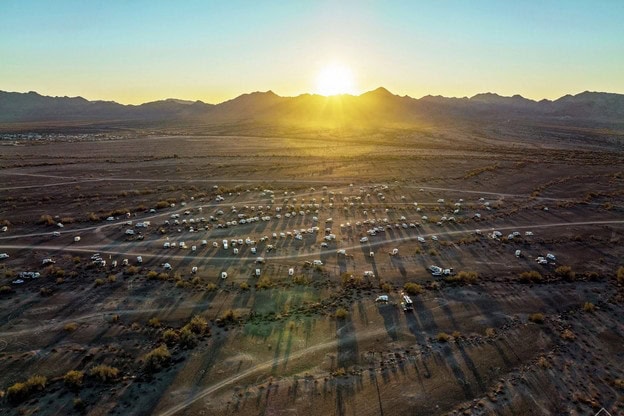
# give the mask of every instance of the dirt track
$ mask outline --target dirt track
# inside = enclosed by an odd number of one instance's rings
[[[258,137],[145,138],[107,143],[52,143],[6,148],[0,171],[0,219],[9,225],[0,236],[0,251],[11,255],[0,262],[8,292],[0,296],[0,389],[39,372],[49,377],[50,387],[19,405],[1,401],[0,412],[12,414],[39,407],[41,415],[63,415],[71,412],[73,395],[81,396],[92,415],[256,414],[440,414],[469,411],[473,414],[558,414],[573,411],[583,414],[604,407],[615,414],[624,407],[616,380],[624,378],[620,365],[624,328],[617,318],[622,312],[622,286],[613,278],[621,264],[624,235],[621,148],[583,150],[554,144],[540,150],[490,138],[484,145],[468,132],[447,128],[435,140],[416,131],[409,140],[379,135],[370,138],[334,140],[332,151],[319,155],[316,150],[327,138],[274,138],[258,144]],[[143,371],[143,356],[163,342],[166,328],[178,334],[194,314],[207,318],[211,333],[198,336],[193,347],[169,342],[172,360],[151,377]],[[74,368],[85,372],[102,363],[120,368],[124,380],[103,386],[89,377],[82,390],[68,394],[59,376]],[[478,275],[474,283],[433,276],[426,269],[431,263]],[[414,312],[404,313],[399,303],[406,283],[419,283],[422,293],[413,296]],[[239,213],[247,217],[271,215],[272,220],[219,228],[228,221],[240,220]],[[211,243],[248,238],[256,242],[225,250]],[[12,285],[20,271],[40,271],[41,278]],[[39,224],[42,215],[67,219],[63,228]],[[162,248],[165,241],[197,245],[197,251]],[[91,264],[90,256],[97,251],[108,261],[105,268]],[[556,260],[539,266],[534,258],[554,252]],[[123,234],[127,219],[143,240]],[[111,267],[110,261],[130,258],[130,267]],[[539,273],[539,281],[521,281],[523,272]],[[380,293],[391,296],[388,306],[373,302]],[[168,199],[177,206],[148,211]],[[385,231],[369,237],[367,231],[382,224]],[[51,257],[57,264],[45,268],[40,261]],[[152,221],[146,230],[134,228],[140,221]],[[537,312],[544,315],[541,323],[528,319]],[[307,266],[304,262],[319,259],[323,266]],[[315,225],[320,230],[293,237]],[[503,233],[501,239],[488,236],[495,229]],[[337,239],[325,241],[327,227]],[[506,234],[514,231],[521,235],[508,241]],[[173,224],[172,214],[180,214],[180,224]],[[364,271],[373,271],[374,278],[362,278]],[[258,256],[266,258],[266,264],[255,265]]]

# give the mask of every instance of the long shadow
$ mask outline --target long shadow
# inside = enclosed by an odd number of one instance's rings
[[[355,333],[355,329],[350,317],[337,319],[337,325],[336,334],[338,339],[337,346],[337,367],[346,369],[351,366],[356,364],[358,359],[358,346]]]
[[[378,307],[378,311],[382,317],[384,321],[384,325],[388,334],[393,341],[398,341],[398,333],[397,328],[399,325],[399,313],[398,309],[394,306],[389,304],[380,304]],[[408,316],[408,327],[410,327],[410,332],[413,329],[410,326],[410,320]],[[414,322],[415,324],[415,319],[412,313],[411,315]]]
[[[419,296],[413,296],[412,299],[414,307],[415,312],[418,317],[422,330],[430,330],[436,332],[438,329],[437,323],[435,321],[433,314],[424,304]],[[406,314],[407,316],[411,314]]]
[[[456,344],[459,351],[465,363],[468,368],[472,373],[475,378],[480,389],[481,394],[486,392],[486,386],[472,359],[471,359],[469,355],[466,351],[464,346],[462,342],[458,341]]]
[[[450,367],[458,383],[461,387],[464,393],[465,399],[470,399],[475,398],[469,383],[466,379],[465,375],[463,371],[458,363],[455,358],[451,348],[447,343],[442,349],[442,354],[444,355],[444,359]]]
[[[412,311],[407,311],[405,314],[406,319],[408,328],[411,333],[415,336],[417,341],[421,346],[425,346],[427,343],[425,332],[420,329],[421,327],[415,315]]]

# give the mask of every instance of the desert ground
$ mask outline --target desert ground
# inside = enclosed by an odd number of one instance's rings
[[[624,415],[624,133],[602,127],[571,128],[564,125],[493,123],[489,125],[428,126],[400,129],[307,131],[250,128],[138,129],[106,134],[6,136],[0,142],[0,228],[0,252],[9,256],[0,260],[0,413],[8,415],[505,415]],[[447,272],[434,276],[431,265]]]

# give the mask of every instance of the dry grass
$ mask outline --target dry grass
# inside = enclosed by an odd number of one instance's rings
[[[535,323],[542,324],[544,321],[544,315],[541,313],[534,313],[530,315],[529,314],[528,320]]]
[[[409,282],[404,285],[404,291],[409,294],[412,295],[417,295],[423,293],[424,291],[423,287],[419,284],[413,282]]]

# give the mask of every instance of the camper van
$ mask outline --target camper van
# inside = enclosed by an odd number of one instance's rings
[[[411,299],[408,295],[403,295],[402,297],[403,301],[401,303],[402,306],[404,311],[409,311],[413,309],[413,303]]]

